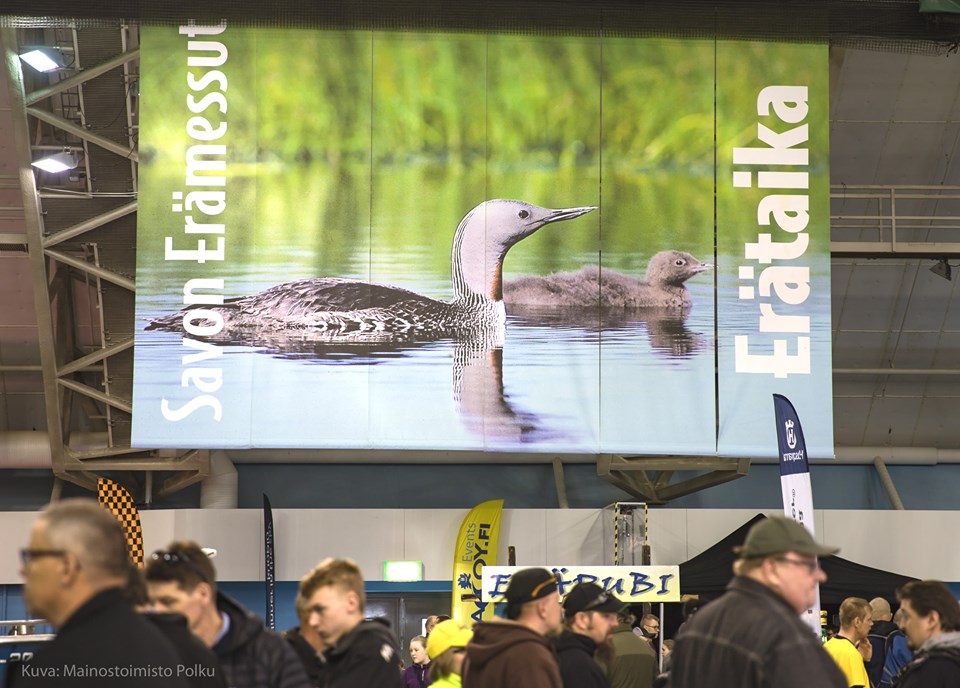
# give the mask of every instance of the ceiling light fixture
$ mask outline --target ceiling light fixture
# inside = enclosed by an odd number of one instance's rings
[[[46,172],[57,173],[76,168],[80,162],[78,158],[72,151],[64,151],[34,161],[30,164]]]

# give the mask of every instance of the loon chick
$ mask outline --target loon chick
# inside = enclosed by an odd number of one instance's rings
[[[190,320],[194,326],[216,327],[221,317],[224,325],[209,339],[242,340],[263,331],[284,331],[323,337],[357,334],[384,337],[416,334],[434,337],[462,336],[493,327],[502,327],[505,322],[502,287],[502,265],[506,254],[513,245],[549,223],[575,218],[593,210],[593,206],[558,209],[547,209],[520,201],[496,199],[483,202],[470,211],[461,221],[454,236],[451,262],[454,299],[450,302],[433,299],[399,287],[338,278],[309,278],[277,285],[253,295],[225,300],[223,305],[190,307],[152,321],[146,328],[182,332],[184,319],[194,308],[206,309],[206,313]]]
[[[713,265],[701,262],[689,253],[671,250],[657,253],[650,260],[644,281],[617,272],[593,266],[586,266],[575,272],[556,273],[545,277],[523,276],[504,284],[504,297],[507,307],[548,307],[555,306],[589,308],[656,308],[689,309],[692,304],[690,295],[684,284],[690,278],[704,271],[712,269]]]

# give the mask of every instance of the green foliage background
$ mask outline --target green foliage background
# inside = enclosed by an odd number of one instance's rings
[[[549,207],[599,205],[600,212],[541,231],[510,252],[508,272],[544,273],[598,262],[639,274],[653,252],[678,247],[710,260],[714,250],[714,141],[733,142],[748,135],[743,122],[754,122],[756,88],[730,89],[724,105],[746,117],[714,120],[715,43],[708,41],[231,29],[217,38],[229,47],[228,76],[228,262],[217,270],[242,274],[258,264],[289,264],[287,277],[341,275],[384,281],[419,281],[442,296],[449,293],[449,246],[458,221],[471,207],[488,198],[518,198]],[[163,237],[181,232],[182,219],[170,213],[170,192],[183,189],[187,82],[187,39],[169,27],[142,27],[140,271],[177,277],[210,273],[210,265],[162,264]],[[754,44],[726,52],[721,67],[727,78],[745,84],[765,84],[773,71],[789,77],[796,69],[795,54],[782,58],[784,46]],[[382,265],[370,256],[399,255]],[[161,281],[145,285],[147,289],[169,290]]]

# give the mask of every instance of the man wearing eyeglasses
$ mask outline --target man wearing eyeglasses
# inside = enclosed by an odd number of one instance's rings
[[[167,549],[153,553],[147,564],[146,576],[151,598],[160,610],[184,615],[191,631],[214,651],[231,688],[309,688],[310,684],[302,664],[288,643],[277,634],[266,629],[260,619],[223,593],[217,590],[216,572],[210,559],[194,541],[173,542]]]
[[[637,630],[637,634],[644,638],[653,651],[657,653],[657,644],[656,640],[660,631],[660,622],[658,616],[651,614],[647,614],[642,617],[639,629]]]
[[[40,649],[31,662],[17,665],[12,680],[15,688],[86,688],[122,686],[187,688],[187,681],[179,670],[178,656],[172,645],[157,628],[135,611],[123,590],[131,564],[126,541],[117,519],[93,500],[71,499],[53,504],[42,513],[32,528],[28,547],[20,551],[25,600],[30,614],[44,618],[58,630],[55,639]]]
[[[819,584],[827,580],[816,557],[834,555],[838,549],[818,544],[803,526],[789,518],[773,516],[754,525],[749,532],[734,567],[735,575],[723,596],[707,605],[689,620],[676,639],[669,682],[670,688],[824,688],[847,688],[845,678],[811,629],[799,617],[815,602]]]
[[[585,582],[577,585],[568,593],[563,603],[565,631],[554,642],[559,659],[561,677],[564,688],[609,688],[610,684],[603,670],[595,658],[598,649],[606,643],[617,624],[617,614],[625,605],[595,583]]]

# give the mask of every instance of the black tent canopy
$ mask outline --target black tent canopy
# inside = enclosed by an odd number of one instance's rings
[[[875,597],[882,597],[890,601],[892,608],[896,606],[895,590],[915,578],[913,578],[862,565],[838,556],[821,558],[820,564],[828,579],[820,588],[821,606],[826,607],[838,607],[844,598],[854,596],[869,600]],[[732,566],[737,557],[733,550],[735,546],[742,545],[750,528],[767,516],[759,514],[703,552],[680,565],[680,590],[682,594],[698,595],[711,600],[722,594],[732,576]]]

